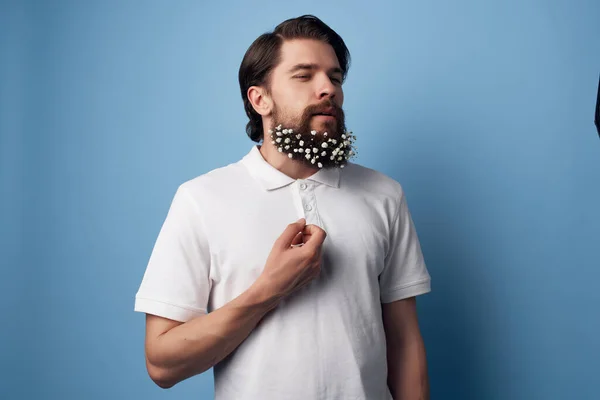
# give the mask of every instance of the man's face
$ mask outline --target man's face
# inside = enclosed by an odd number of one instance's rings
[[[319,148],[319,154],[325,150],[320,147],[326,141],[343,142],[342,136],[346,130],[342,106],[344,98],[342,87],[342,72],[336,54],[331,46],[320,41],[307,39],[299,39],[283,42],[281,49],[281,59],[279,64],[272,72],[270,80],[270,94],[273,104],[270,127],[274,131],[277,126],[293,130],[292,140],[285,152],[294,155],[300,150],[300,140],[304,143],[304,151],[308,142]],[[327,160],[319,159],[319,163],[329,167],[337,164],[337,157],[330,161],[331,154],[327,154]],[[311,158],[297,157],[305,162],[311,162]],[[329,149],[334,149],[329,142]]]

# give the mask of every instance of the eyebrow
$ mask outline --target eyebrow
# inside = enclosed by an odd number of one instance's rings
[[[291,74],[296,72],[300,70],[315,70],[319,68],[317,64],[304,64],[300,63],[302,64],[297,64],[292,67],[288,72]],[[328,73],[332,74],[334,73],[338,73],[342,75],[343,75],[343,72],[341,68],[337,67],[333,67],[328,70]]]

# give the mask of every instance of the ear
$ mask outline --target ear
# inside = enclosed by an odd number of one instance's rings
[[[247,94],[248,98],[255,111],[260,115],[264,117],[269,116],[272,111],[272,100],[267,94],[264,88],[259,86],[252,86],[248,89]]]

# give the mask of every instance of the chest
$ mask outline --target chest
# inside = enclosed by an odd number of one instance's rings
[[[210,236],[211,268],[210,276],[217,303],[225,303],[246,290],[261,274],[274,243],[289,223],[305,217],[307,224],[317,224],[328,233],[323,246],[321,274],[313,290],[324,291],[350,291],[360,282],[375,285],[382,269],[388,245],[387,236],[387,217],[378,203],[360,196],[350,196],[342,191],[302,182],[298,182],[285,188],[260,194],[239,192],[236,196],[228,196],[219,200],[219,206],[207,215]],[[251,204],[245,202],[250,198],[254,199]]]

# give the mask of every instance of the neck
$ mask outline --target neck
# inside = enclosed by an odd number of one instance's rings
[[[260,152],[266,162],[284,174],[294,179],[306,179],[316,173],[320,169],[316,167],[311,167],[300,162],[289,158],[286,154],[280,153],[274,145],[268,140],[264,140],[262,145],[260,147]]]

